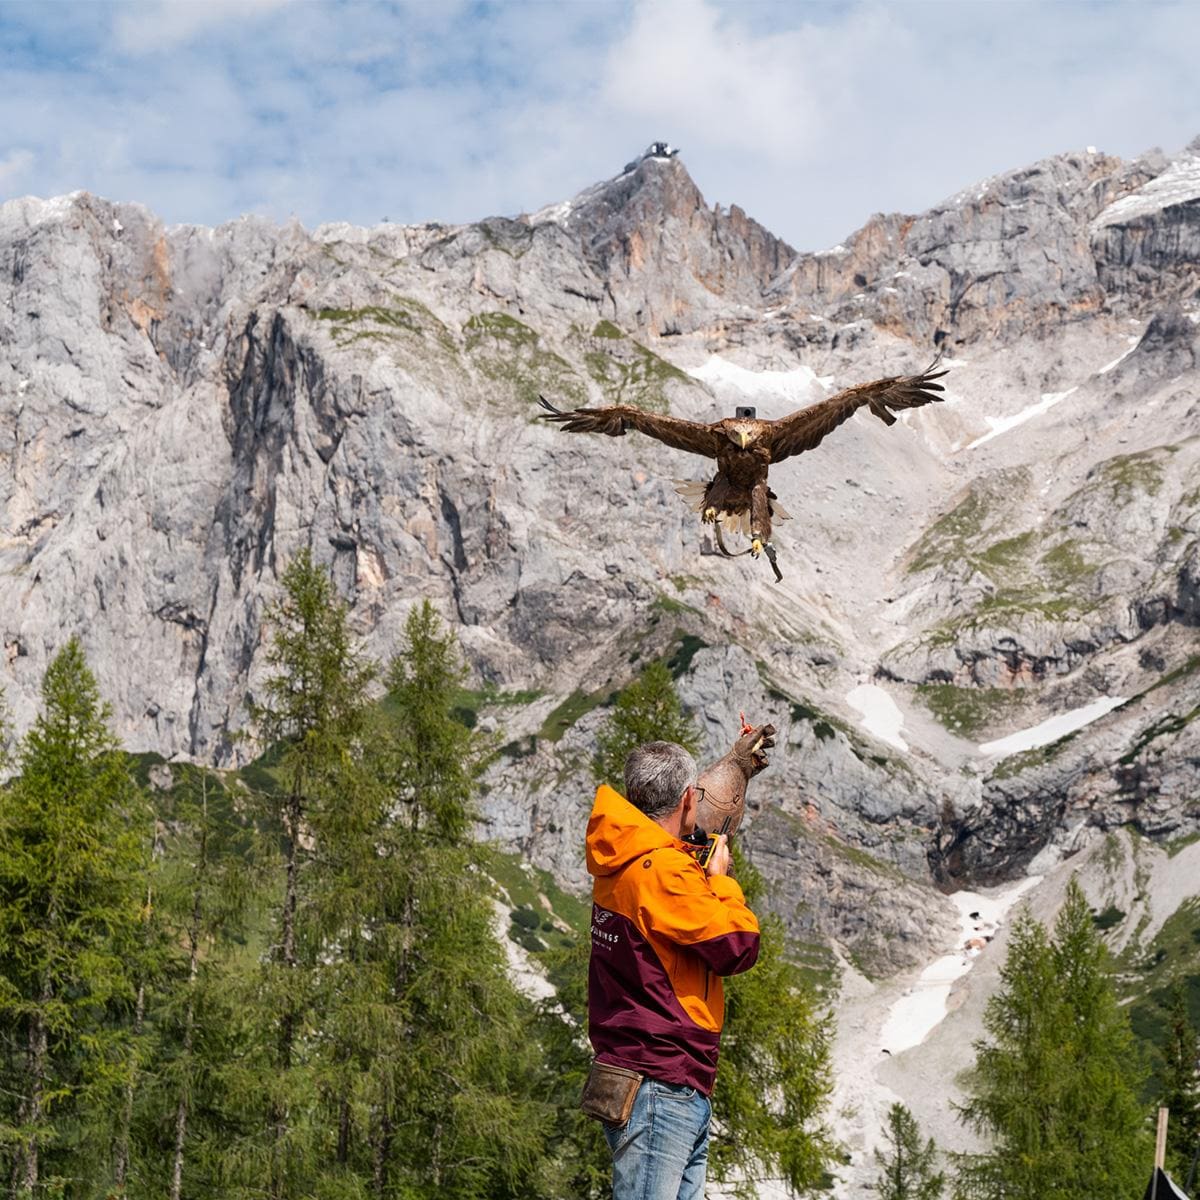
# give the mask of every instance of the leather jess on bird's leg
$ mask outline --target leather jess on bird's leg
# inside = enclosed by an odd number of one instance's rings
[[[770,724],[755,727],[748,724],[743,716],[740,736],[728,753],[701,773],[697,783],[705,792],[698,806],[696,822],[697,829],[711,835],[722,830],[730,837],[736,832],[744,815],[746,791],[749,780],[769,764],[765,751],[774,746],[775,727]]]

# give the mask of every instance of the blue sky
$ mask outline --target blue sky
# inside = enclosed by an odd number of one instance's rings
[[[1200,89],[1196,85],[1200,3],[933,1],[922,3],[779,3],[773,0],[600,0],[374,3],[339,0],[38,0],[0,0],[0,199],[84,190],[145,204],[169,222],[217,223],[251,211],[304,222],[459,221],[534,210],[613,174],[652,139],[675,142],[709,203],[737,204],[800,249],[836,243],[875,211],[919,211],[978,179],[1059,151],[1093,146],[1128,158],[1156,144],[1172,153],[1200,133]]]

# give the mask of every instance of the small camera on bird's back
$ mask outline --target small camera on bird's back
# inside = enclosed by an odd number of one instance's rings
[[[747,419],[752,420],[756,419],[756,406],[737,406],[735,409],[735,419]]]

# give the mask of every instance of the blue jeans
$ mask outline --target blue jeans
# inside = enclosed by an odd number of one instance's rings
[[[613,1200],[702,1200],[706,1173],[711,1105],[707,1097],[691,1087],[645,1079],[639,1088],[630,1118],[625,1126],[604,1125],[604,1133],[613,1157]]]

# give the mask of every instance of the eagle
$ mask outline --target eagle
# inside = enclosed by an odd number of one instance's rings
[[[850,387],[826,399],[777,420],[757,419],[753,411],[707,424],[647,411],[628,405],[560,411],[543,396],[538,399],[546,412],[538,415],[569,432],[599,433],[618,438],[633,428],[671,447],[716,460],[716,472],[709,481],[676,480],[677,491],[693,504],[703,523],[713,525],[720,551],[730,557],[720,531],[747,533],[752,542],[745,552],[756,558],[765,551],[777,581],[782,578],[771,539],[773,520],[788,517],[768,484],[769,466],[816,447],[828,434],[864,407],[889,426],[896,422],[895,412],[942,401],[943,386],[935,381],[948,373],[935,362],[918,375],[889,377]]]

